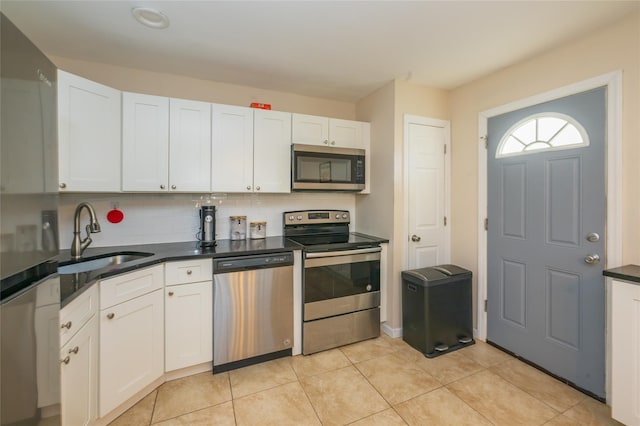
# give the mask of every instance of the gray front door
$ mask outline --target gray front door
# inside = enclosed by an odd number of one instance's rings
[[[488,122],[488,270],[487,336],[488,340],[599,397],[604,397],[605,366],[604,361],[605,348],[604,329],[605,295],[603,278],[605,227],[605,159],[606,91],[603,87],[490,118]]]

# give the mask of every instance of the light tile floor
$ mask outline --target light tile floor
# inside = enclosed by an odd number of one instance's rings
[[[611,419],[608,407],[483,342],[433,359],[426,358],[403,341],[383,335],[378,338],[308,356],[288,357],[220,374],[204,373],[168,382],[159,387],[113,422],[110,426],[169,425],[395,425],[620,425]]]

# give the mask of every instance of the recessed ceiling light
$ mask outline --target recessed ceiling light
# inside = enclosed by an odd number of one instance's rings
[[[157,10],[149,8],[137,7],[132,9],[132,14],[137,21],[142,24],[151,28],[158,29],[163,29],[169,27],[169,21],[168,17],[161,12]]]

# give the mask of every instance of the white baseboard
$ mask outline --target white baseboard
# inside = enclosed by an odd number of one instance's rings
[[[402,328],[392,328],[392,327],[388,325],[389,324],[385,322],[381,324],[381,329],[384,333],[393,338],[403,337],[402,336]]]

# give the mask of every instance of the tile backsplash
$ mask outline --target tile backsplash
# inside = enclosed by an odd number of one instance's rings
[[[70,247],[73,235],[73,217],[76,205],[84,201],[91,203],[95,209],[101,226],[101,232],[91,235],[93,242],[92,247],[190,241],[196,241],[199,228],[199,207],[203,204],[216,204],[216,239],[228,239],[230,230],[229,216],[238,215],[247,215],[247,236],[249,223],[253,221],[266,221],[267,236],[275,236],[282,235],[282,215],[283,211],[311,209],[334,209],[349,210],[351,214],[351,230],[355,231],[355,195],[350,193],[303,193],[281,194],[127,194],[79,194],[68,193],[60,195],[59,208],[60,249],[66,249]],[[109,222],[105,216],[115,206],[125,214],[122,222],[115,224]],[[81,221],[82,239],[86,236],[85,226],[88,222],[88,214],[83,210]]]

